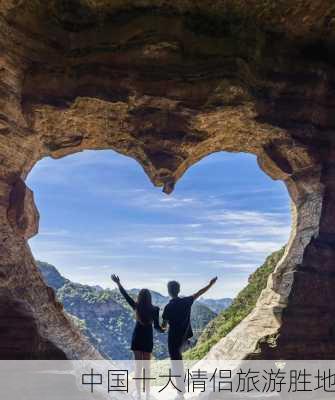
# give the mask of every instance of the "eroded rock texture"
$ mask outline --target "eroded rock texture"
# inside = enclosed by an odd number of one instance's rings
[[[210,352],[209,357],[242,358],[246,357],[331,358],[335,356],[334,331],[335,292],[334,288],[335,234],[335,208],[334,129],[335,125],[334,66],[335,10],[332,0],[278,1],[252,0],[171,1],[51,0],[2,0],[0,26],[0,269],[2,286],[31,307],[40,337],[51,342],[71,358],[99,358],[97,354],[71,325],[51,292],[40,279],[26,240],[37,231],[38,218],[31,192],[24,185],[24,179],[37,161],[46,156],[57,158],[86,149],[111,149],[135,158],[155,184],[169,194],[188,167],[214,151],[250,152],[257,155],[261,169],[275,179],[283,179],[292,198],[293,225],[289,246],[252,314]]]
[[[33,312],[28,303],[15,297],[8,290],[1,290],[0,295],[1,308],[0,309],[0,320],[1,338],[0,349],[1,359],[61,359],[66,359],[65,353],[59,349],[52,343],[46,339],[40,336]]]

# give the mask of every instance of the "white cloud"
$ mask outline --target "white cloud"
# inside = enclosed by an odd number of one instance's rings
[[[64,229],[59,229],[61,230],[42,230],[37,234],[40,236],[61,236],[59,237],[70,236],[71,234],[72,233],[68,230]]]
[[[149,242],[160,243],[174,243],[178,240],[177,239],[176,237],[172,237],[166,236],[167,237],[162,237],[152,238],[148,240]]]
[[[194,223],[192,224],[186,224],[185,227],[192,228],[200,228],[203,224],[198,223]]]
[[[256,263],[235,263],[230,261],[222,260],[208,260],[200,262],[205,265],[211,266],[212,268],[224,271],[253,271],[259,265]]]
[[[170,195],[169,197],[165,197],[161,198],[158,199],[158,203],[155,204],[153,203],[148,206],[157,208],[164,207],[172,208],[187,207],[201,204],[200,203],[200,200],[195,198],[189,197],[181,197],[174,195]]]
[[[225,210],[220,213],[209,214],[206,218],[210,221],[222,223],[236,224],[253,225],[258,225],[267,226],[269,225],[273,226],[279,224],[280,226],[283,222],[282,221],[283,214],[271,213],[264,213],[257,211],[247,211],[243,210],[233,211]]]

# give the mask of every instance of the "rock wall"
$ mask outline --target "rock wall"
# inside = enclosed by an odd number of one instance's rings
[[[1,290],[0,295],[0,323],[1,335],[0,352],[2,360],[21,359],[25,359],[29,360],[34,359],[66,359],[65,353],[59,349],[51,342],[40,336],[33,312],[28,303],[19,299],[14,297],[8,290]]]
[[[44,286],[26,241],[38,231],[38,215],[31,192],[23,182],[36,162],[47,155],[56,158],[87,149],[112,149],[137,160],[153,183],[169,193],[188,168],[210,153],[218,151],[249,152],[257,155],[260,167],[273,178],[284,180],[292,199],[293,224],[289,246],[260,299],[254,312],[213,349],[208,357],[245,358],[333,358],[334,326],[332,320],[335,302],[333,286],[334,244],[334,147],[333,130],[335,125],[334,64],[335,11],[331,0],[299,1],[232,0],[195,2],[188,0],[169,1],[135,0],[122,2],[102,0],[1,0],[0,8],[0,287],[6,289],[14,315],[18,306],[15,299],[20,298],[30,310],[39,340],[50,343],[69,358],[96,358],[100,356],[74,328],[64,314],[61,305],[55,301],[53,290]]]

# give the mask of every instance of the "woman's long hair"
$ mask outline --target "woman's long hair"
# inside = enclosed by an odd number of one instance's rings
[[[153,307],[152,303],[152,299],[150,291],[147,289],[141,289],[138,295],[136,309],[136,319],[143,325],[148,325],[152,323],[153,321],[152,314]]]

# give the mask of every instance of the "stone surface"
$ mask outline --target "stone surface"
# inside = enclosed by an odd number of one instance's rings
[[[65,353],[58,348],[52,343],[39,335],[38,329],[34,317],[34,313],[28,303],[12,296],[10,292],[6,290],[0,290],[0,324],[1,338],[0,349],[1,359],[66,359]]]
[[[34,202],[33,192],[26,186],[23,180],[20,177],[17,182],[13,186],[12,190],[10,194],[9,205],[7,216],[12,227],[16,233],[26,239],[29,239],[38,233],[39,218],[39,214]]]
[[[273,274],[253,313],[212,350],[209,356],[230,358],[251,357],[333,358],[333,322],[335,293],[333,289],[335,194],[334,150],[335,104],[334,87],[335,11],[332,0],[273,1],[257,0],[190,1],[130,0],[124,2],[104,0],[1,0],[0,5],[0,254],[1,277],[0,285],[31,306],[39,334],[63,350],[69,358],[95,358],[99,356],[68,322],[54,296],[41,280],[25,239],[36,233],[37,217],[31,194],[22,183],[36,162],[46,156],[57,158],[86,149],[111,149],[136,159],[154,184],[169,193],[188,168],[210,153],[218,151],[249,152],[257,155],[260,167],[273,178],[284,180],[292,199],[293,220],[291,238],[284,257]]]

